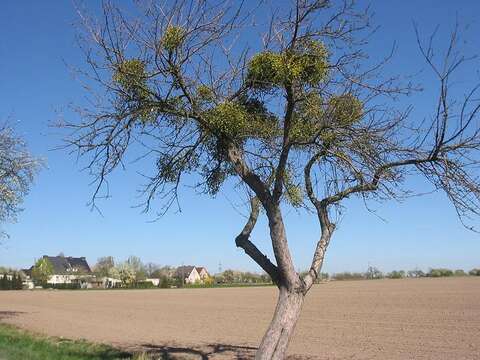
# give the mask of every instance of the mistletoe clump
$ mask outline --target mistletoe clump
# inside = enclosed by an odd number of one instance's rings
[[[282,80],[281,67],[282,67],[281,60],[281,55],[268,51],[254,55],[250,62],[248,69],[247,82],[254,88],[260,90],[268,90],[281,84]]]
[[[335,128],[347,128],[358,122],[364,114],[362,102],[355,96],[349,93],[331,96],[326,102],[318,93],[313,91],[306,94],[295,110],[294,119],[290,133],[293,141],[298,144],[309,143],[317,136],[325,144],[333,144],[337,137]]]
[[[304,98],[297,106],[295,110],[292,127],[290,133],[292,141],[296,143],[303,143],[310,142],[319,132],[324,127],[325,119],[325,108],[323,98],[316,92],[310,92],[305,94]]]
[[[351,94],[347,93],[342,95],[337,96],[333,96],[329,101],[329,106],[331,110],[332,116],[334,121],[340,125],[345,126],[352,125],[359,121],[363,114],[363,105],[361,101],[355,96]]]
[[[325,47],[321,42],[310,41],[303,44],[297,49],[290,49],[283,52],[277,53],[270,51],[262,52],[253,56],[248,65],[247,82],[252,88],[263,91],[268,91],[279,87],[293,84],[316,86],[326,78],[328,71],[328,53]]]
[[[150,101],[151,97],[150,91],[147,84],[148,75],[145,63],[139,59],[130,59],[117,64],[113,76],[113,81],[117,84],[119,89],[118,96],[119,101],[118,106],[127,109],[131,115],[138,118],[143,122],[146,122],[153,119],[154,109]]]
[[[163,36],[162,41],[162,46],[167,52],[172,52],[179,48],[182,44],[184,40],[185,36],[185,31],[182,27],[170,25],[166,29]]]
[[[215,98],[215,94],[213,90],[209,87],[205,85],[199,85],[196,90],[196,94],[199,100],[203,102],[210,102],[214,100]]]
[[[146,83],[147,75],[145,65],[143,61],[139,59],[129,59],[131,60],[126,60],[117,64],[113,77],[113,80],[120,85],[121,88],[125,93],[133,98],[142,99],[146,94]]]
[[[241,101],[226,101],[219,104],[213,108],[206,111],[204,117],[208,124],[208,129],[219,135],[224,135],[231,139],[242,139],[247,137],[266,138],[273,136],[275,132],[275,118],[270,114],[266,110],[259,101],[248,99],[241,99]]]
[[[226,135],[232,138],[236,137],[237,135],[245,130],[247,126],[247,121],[248,115],[244,108],[238,103],[231,101],[225,101],[207,112],[205,116],[208,122],[210,128],[215,130],[215,132]]]
[[[301,207],[303,203],[304,195],[303,189],[300,184],[296,183],[294,180],[294,172],[292,168],[287,168],[284,174],[284,178],[283,182],[285,187],[285,200],[291,205],[296,208]]]

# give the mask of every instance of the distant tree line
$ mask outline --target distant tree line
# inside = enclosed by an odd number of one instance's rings
[[[154,263],[143,263],[139,257],[131,256],[125,261],[117,263],[112,256],[106,256],[98,259],[96,264],[93,268],[94,274],[99,277],[108,277],[118,279],[122,281],[121,287],[125,288],[147,288],[154,287],[153,283],[147,279],[159,279],[158,287],[162,288],[181,287],[206,287],[232,285],[240,285],[271,284],[271,278],[265,273],[260,274],[251,272],[244,272],[229,269],[217,274],[212,275],[201,283],[195,284],[185,284],[184,280],[178,275],[176,267],[166,265],[162,266]]]
[[[367,272],[341,272],[332,274],[330,278],[333,280],[360,280],[365,279],[370,280],[387,278],[390,279],[413,278],[431,277],[434,278],[440,277],[467,276],[480,276],[480,269],[475,268],[469,271],[468,273],[461,269],[453,270],[445,268],[431,268],[427,273],[417,268],[409,271],[401,270],[395,270],[385,273],[379,270],[378,268],[372,266],[367,269]]]
[[[269,275],[265,273],[260,274],[251,272],[245,272],[233,270],[228,269],[214,276],[214,280],[216,284],[260,284],[271,283],[271,279]]]
[[[237,285],[246,285],[271,284],[272,281],[269,275],[265,273],[246,272],[229,269],[222,272],[211,276],[211,278],[200,284],[185,284],[183,280],[176,273],[177,268],[173,266],[163,266],[152,263],[143,263],[140,258],[133,256],[122,262],[116,263],[113,257],[109,256],[99,258],[94,268],[94,273],[98,276],[103,276],[110,277],[122,280],[122,288],[145,288],[156,287],[145,279],[160,279],[158,287],[162,288],[183,287],[207,287]],[[370,266],[365,272],[342,272],[330,274],[325,272],[318,275],[316,283],[329,280],[367,280],[382,279],[386,278],[391,279],[414,278],[432,277],[471,276],[480,276],[480,268],[471,269],[468,273],[462,269],[452,270],[444,268],[431,268],[427,273],[418,268],[409,271],[401,270],[394,270],[390,272],[383,272],[374,266]],[[299,273],[301,275],[307,271]]]
[[[151,277],[154,271],[158,269],[159,267],[153,264],[144,264],[138,256],[130,256],[124,261],[117,263],[112,256],[98,258],[96,265],[92,268],[94,273],[97,277],[105,277],[122,280],[121,287],[132,288],[142,288],[153,287],[153,284],[146,282],[147,277]]]
[[[112,256],[100,257],[93,268],[94,275],[98,277],[107,277],[121,280],[121,284],[114,287],[129,288],[153,288],[158,287],[162,288],[183,287],[205,287],[254,285],[273,284],[269,274],[263,273],[246,272],[229,269],[211,276],[202,283],[194,284],[185,284],[183,279],[178,276],[176,266],[163,266],[152,263],[143,263],[139,257],[131,256],[124,261],[117,263]],[[427,273],[417,268],[409,271],[401,270],[395,270],[385,273],[375,267],[371,266],[364,272],[342,272],[330,274],[326,273],[320,273],[316,281],[317,283],[329,280],[360,280],[416,278],[429,277],[480,276],[480,268],[475,268],[467,272],[461,269],[453,270],[445,268],[431,268]],[[48,277],[53,274],[53,267],[41,258],[34,266],[32,274],[36,285],[40,285],[45,288],[66,289],[75,289],[80,288],[80,283],[64,284],[47,284]],[[9,290],[22,289],[23,277],[20,271],[0,267],[0,290]],[[157,286],[147,279],[160,279]]]

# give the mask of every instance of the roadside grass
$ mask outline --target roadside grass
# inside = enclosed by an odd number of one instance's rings
[[[85,360],[104,359],[108,360],[119,359],[141,359],[143,356],[133,356],[130,354],[106,345],[94,344],[84,341],[79,341],[67,340],[59,338],[48,337],[31,333],[6,324],[0,324],[0,360]]]

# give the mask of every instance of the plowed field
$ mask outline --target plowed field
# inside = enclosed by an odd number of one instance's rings
[[[245,359],[250,358],[271,318],[276,299],[276,289],[272,287],[253,288],[80,291],[0,291],[0,320],[44,334],[103,342],[130,349],[142,348],[175,358],[200,359]],[[334,359],[473,359],[480,359],[480,278],[466,277],[460,278],[386,280],[332,282],[314,286],[308,296],[290,348],[290,358]]]

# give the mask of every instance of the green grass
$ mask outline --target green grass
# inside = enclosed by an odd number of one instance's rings
[[[42,336],[18,329],[12,326],[4,324],[0,324],[0,359],[5,360],[69,360],[104,359],[108,360],[119,359],[132,359],[131,355],[108,346],[89,343],[85,341],[75,341]]]

